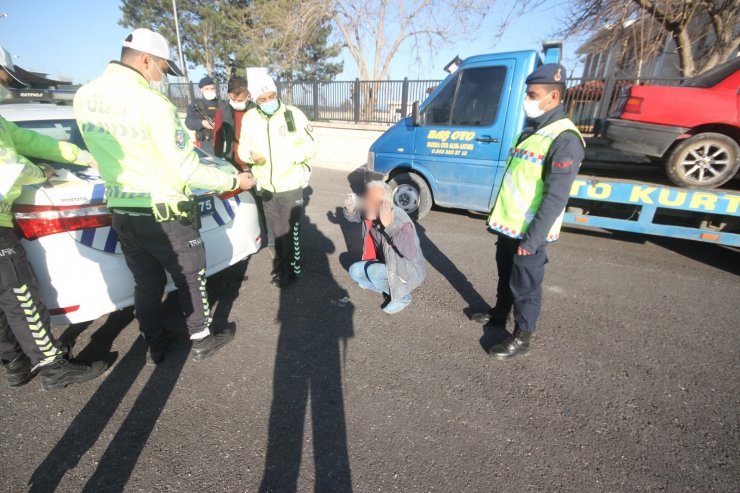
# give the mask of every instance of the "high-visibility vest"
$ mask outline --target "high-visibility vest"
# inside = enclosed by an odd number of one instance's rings
[[[280,101],[278,110],[273,115],[267,115],[257,107],[247,110],[242,120],[238,151],[238,157],[243,161],[250,164],[252,172],[261,188],[276,193],[289,191],[304,187],[307,174],[310,170],[310,161],[316,154],[316,145],[313,135],[313,129],[308,119],[300,109]],[[265,163],[255,163],[251,156],[252,151],[261,154],[265,159]]]
[[[73,106],[76,119],[88,148],[98,163],[101,177],[106,182],[108,207],[132,207],[149,208],[157,204],[166,204],[173,213],[178,213],[178,203],[187,200],[192,189],[226,191],[238,188],[239,182],[235,169],[228,172],[201,163],[188,133],[183,126],[175,106],[163,95],[151,89],[142,75],[134,69],[117,62],[110,62],[103,75],[80,88],[75,96]]]
[[[544,162],[553,140],[565,131],[575,132],[582,140],[580,132],[569,119],[565,118],[556,121],[536,131],[510,150],[505,173],[498,196],[488,220],[489,229],[517,239],[522,238],[538,210],[543,197],[544,184],[543,169]],[[546,241],[551,242],[558,238],[564,215],[563,210],[548,233]]]

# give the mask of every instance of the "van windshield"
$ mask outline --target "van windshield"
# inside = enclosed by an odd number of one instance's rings
[[[708,88],[716,85],[740,69],[740,57],[737,57],[704,73],[690,79],[683,83],[682,85],[686,87]]]

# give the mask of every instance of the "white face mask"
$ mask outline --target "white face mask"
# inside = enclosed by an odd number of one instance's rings
[[[4,101],[4,100],[9,98],[10,94],[10,92],[8,88],[1,84],[0,85],[0,101]]]
[[[216,99],[217,95],[216,91],[212,90],[208,90],[206,91],[202,91],[203,96],[205,100],[211,101],[215,99]]]
[[[542,115],[547,111],[539,108],[539,106],[542,100],[537,100],[525,99],[523,102],[523,109],[527,117],[531,119],[537,118]],[[543,99],[543,100],[547,98],[551,93],[548,93]]]
[[[168,97],[168,80],[166,74],[164,74],[156,63],[153,63],[156,69],[159,73],[162,78],[158,81],[150,80],[149,84],[152,89],[161,93]]]
[[[229,99],[229,103],[234,110],[239,111],[243,111],[245,110],[247,105],[247,101],[237,102],[233,100]]]

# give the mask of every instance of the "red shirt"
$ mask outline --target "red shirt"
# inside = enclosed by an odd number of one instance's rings
[[[371,230],[373,226],[373,221],[369,219],[364,219],[367,232],[364,242],[362,260],[367,261],[377,260],[378,258],[376,246],[371,233]]]
[[[246,111],[240,111],[232,110],[234,121],[234,130],[233,157],[234,163],[244,169],[248,169],[248,164],[244,162],[239,158],[238,153],[239,142],[241,131],[241,124]],[[217,156],[223,153],[222,151],[224,147],[224,134],[221,130],[223,122],[222,110],[219,108],[215,116],[214,125],[214,146]],[[230,156],[218,156],[221,157],[232,157]]]

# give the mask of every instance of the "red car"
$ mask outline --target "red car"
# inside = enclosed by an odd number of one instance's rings
[[[740,56],[690,80],[679,86],[632,86],[625,88],[617,101],[611,118],[607,119],[605,135],[616,149],[646,156],[655,161],[664,161],[668,176],[673,183],[688,188],[715,188],[727,182],[737,174],[740,164]]]

